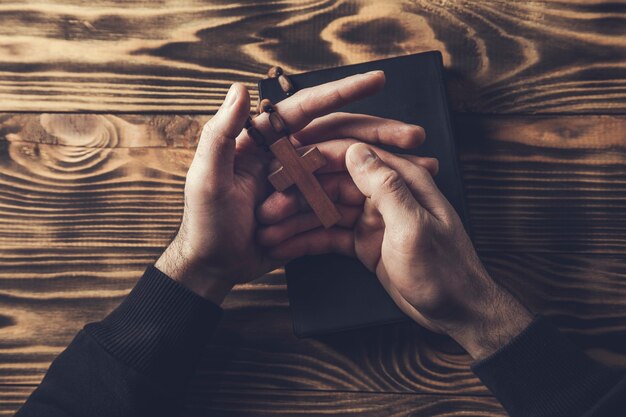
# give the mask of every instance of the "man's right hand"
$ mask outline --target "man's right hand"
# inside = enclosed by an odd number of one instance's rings
[[[506,344],[529,325],[533,316],[508,292],[492,280],[480,261],[456,212],[438,189],[431,175],[434,170],[422,160],[402,157],[385,152],[366,144],[358,143],[350,146],[346,153],[346,166],[356,189],[365,197],[362,209],[349,230],[295,230],[292,225],[298,223],[297,218],[311,215],[303,212],[273,223],[261,236],[280,235],[283,241],[274,243],[271,253],[279,257],[301,256],[306,251],[301,248],[311,248],[311,254],[332,251],[355,256],[377,275],[380,281],[397,305],[412,319],[431,330],[448,334],[458,342],[477,360],[486,357]],[[349,185],[344,187],[344,196],[353,194]],[[323,239],[328,235],[334,239]]]
[[[384,162],[370,146],[358,144],[350,147],[346,156],[347,167],[356,185],[366,197],[363,214],[355,227],[355,254],[368,268],[376,273],[382,284],[399,307],[418,323],[432,330],[448,334],[457,340],[476,360],[485,357],[507,343],[530,323],[532,316],[515,298],[491,279],[478,257],[458,215],[436,186],[429,172],[405,159],[392,156]]]

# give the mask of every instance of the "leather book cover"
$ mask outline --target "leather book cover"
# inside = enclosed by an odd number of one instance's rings
[[[437,184],[459,214],[466,228],[468,224],[463,193],[463,186],[459,170],[452,127],[444,83],[442,57],[438,51],[422,53],[293,75],[288,73],[296,91],[356,74],[376,70],[383,70],[386,75],[386,84],[382,91],[359,102],[348,105],[340,111],[360,113],[398,120],[424,127],[427,137],[425,143],[413,153],[419,155],[436,157],[439,161],[439,172],[435,179]],[[291,262],[285,267],[295,334],[300,337],[314,336],[346,330],[401,321],[408,319],[395,305],[373,273],[369,272],[357,259],[336,255],[323,255],[300,258]],[[259,82],[259,93],[262,98],[268,98],[276,104],[286,97],[276,79],[266,79]],[[408,152],[395,149],[391,149],[396,152]]]

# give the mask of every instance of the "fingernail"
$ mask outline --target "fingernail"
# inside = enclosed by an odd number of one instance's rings
[[[377,156],[372,152],[368,146],[359,145],[354,147],[350,153],[350,158],[352,162],[361,167],[364,168],[375,160]]]
[[[238,95],[237,90],[234,86],[234,83],[230,88],[225,98],[224,103],[224,107],[228,107],[232,106],[235,102]]]
[[[365,73],[365,75],[375,75],[384,74],[384,71],[380,70],[376,70],[372,71]]]

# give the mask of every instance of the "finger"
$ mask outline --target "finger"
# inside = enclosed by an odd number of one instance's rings
[[[363,230],[367,230],[368,232],[372,230],[380,230],[384,229],[384,222],[382,217],[379,211],[371,204],[364,204],[362,213],[359,219],[359,227]]]
[[[263,224],[273,224],[283,220],[301,211],[309,211],[311,210],[301,193],[294,188],[284,192],[274,192],[258,207],[256,213],[258,221]],[[345,205],[352,205],[357,206],[362,204],[365,198],[349,176],[345,174],[328,174],[319,176],[318,179],[322,187],[333,202]]]
[[[349,205],[361,205],[365,197],[354,183],[351,177],[338,171],[345,170],[345,151],[341,149],[337,150],[335,144],[345,147],[348,140],[331,142],[319,145],[324,147],[323,153],[327,154],[328,165],[317,172],[332,171],[331,173],[318,175],[318,180],[333,202]],[[279,222],[300,211],[310,211],[308,204],[296,189],[293,188],[285,192],[274,192],[257,208],[257,220],[263,224],[273,224]],[[432,174],[436,174],[438,167],[438,161],[433,158],[426,158],[409,155],[397,155],[397,159],[392,154],[382,150],[377,150],[383,158],[387,162],[393,167],[397,166],[399,160],[424,167]],[[351,141],[350,144],[359,142]],[[338,154],[342,159],[338,160]],[[275,165],[274,170],[279,166]]]
[[[341,138],[353,138],[367,143],[391,145],[407,149],[418,147],[425,139],[425,132],[422,127],[393,120],[367,115],[336,112],[315,119],[305,127],[292,136],[295,141],[296,147]]]
[[[279,223],[262,228],[257,233],[257,242],[264,246],[275,246],[288,239],[296,235],[321,227],[322,225],[315,213],[311,212],[303,212],[290,217]],[[353,206],[335,205],[341,214],[341,220],[335,225],[341,227],[348,228],[352,228],[361,215],[363,210],[363,206]]]
[[[250,102],[248,90],[241,83],[236,83],[231,86],[222,105],[214,117],[204,125],[193,162],[193,168],[199,170],[207,187],[218,190],[228,186],[233,182],[235,147],[235,139],[243,129],[244,123],[249,114]]]
[[[437,187],[432,176],[424,166],[420,164],[414,164],[410,161],[404,158],[399,158],[397,155],[391,154],[382,161],[390,167],[398,172],[407,185],[413,196],[421,206],[433,215],[440,220],[449,220],[454,210],[450,204]]]
[[[350,146],[360,142],[353,139],[339,139],[321,143],[315,145],[325,157],[326,163],[323,167],[316,171],[316,174],[342,172],[346,171],[346,152]],[[427,169],[433,176],[437,174],[438,170],[438,162],[435,158],[423,157],[407,154],[396,154],[377,148],[376,152],[383,161],[395,159],[393,155],[406,160],[413,164],[421,166]],[[270,164],[270,172],[272,172],[280,167],[280,163],[274,159]],[[310,145],[297,149],[301,155],[314,146]]]
[[[297,132],[316,118],[332,112],[348,104],[379,92],[384,87],[385,77],[383,71],[374,71],[369,73],[350,76],[339,80],[304,89],[275,105],[277,111],[285,123],[286,127],[292,132]],[[270,143],[280,137],[270,125],[268,117],[265,113],[254,119],[255,127],[259,129]]]
[[[341,139],[320,143],[315,145],[324,156],[326,160],[326,164],[315,173],[323,173],[344,172],[347,170],[346,165],[346,153],[351,145],[362,142],[352,139]],[[404,159],[408,161],[412,164],[422,166],[428,170],[433,176],[437,174],[438,170],[438,161],[434,158],[424,157],[408,154],[396,154],[379,148],[375,148],[378,156],[385,162],[395,157]],[[303,153],[310,149],[313,145],[304,147],[298,150]]]
[[[329,229],[317,229],[297,235],[268,250],[268,254],[272,259],[289,260],[308,255],[314,255],[326,253],[335,253],[350,256],[354,256],[354,236],[351,230],[334,227]]]
[[[347,167],[355,183],[364,195],[368,197],[382,216],[386,227],[399,230],[403,230],[410,226],[405,223],[414,218],[423,210],[417,202],[400,174],[384,162],[370,146],[360,143],[350,147],[346,155]]]

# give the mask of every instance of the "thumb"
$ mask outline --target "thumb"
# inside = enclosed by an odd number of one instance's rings
[[[232,184],[234,175],[235,140],[242,130],[250,111],[250,100],[247,88],[238,82],[231,86],[225,99],[215,116],[204,125],[193,162],[194,168],[198,170],[208,188],[214,190],[222,190]]]
[[[376,154],[372,148],[361,142],[350,146],[346,154],[346,165],[351,176],[356,185],[363,194],[370,199],[383,218],[386,227],[395,226],[404,228],[408,226],[406,222],[414,217],[422,209],[413,196],[403,179],[398,172],[390,167]]]

